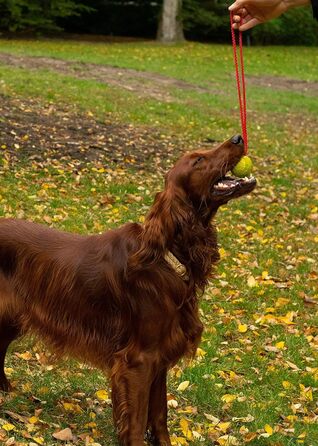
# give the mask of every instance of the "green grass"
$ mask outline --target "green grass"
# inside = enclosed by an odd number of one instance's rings
[[[48,40],[29,41],[0,40],[0,51],[24,55],[52,57],[74,61],[103,64],[160,73],[197,83],[206,85],[217,80],[223,81],[226,76],[233,72],[232,49],[229,45],[212,45],[193,43],[168,46],[151,42],[147,43],[113,44],[76,42],[72,41]],[[316,67],[318,62],[318,48],[294,47],[256,47],[254,48],[245,48],[246,67],[248,74],[257,75],[287,76],[291,78],[307,80],[318,80]]]
[[[235,436],[238,445],[265,446],[315,446],[318,442],[317,414],[318,378],[317,330],[318,322],[317,304],[304,303],[304,296],[317,302],[317,247],[318,181],[317,134],[318,96],[249,85],[248,92],[250,150],[259,184],[253,195],[236,201],[221,209],[217,217],[222,258],[216,277],[202,299],[201,312],[206,329],[202,341],[203,356],[175,368],[170,375],[169,392],[178,403],[178,407],[169,411],[169,422],[174,445],[190,445],[231,444],[224,435]],[[191,147],[207,136],[220,140],[228,138],[239,128],[230,46],[194,44],[164,46],[153,43],[135,44],[99,44],[53,41],[2,41],[0,51],[114,65],[164,74],[203,86],[216,85],[219,91],[214,95],[174,89],[169,92],[173,102],[162,102],[89,80],[81,80],[44,70],[31,71],[2,65],[0,91],[9,97],[34,98],[41,103],[61,104],[71,111],[91,112],[99,120],[111,120],[159,129],[162,133],[187,141]],[[111,164],[106,172],[91,163],[82,171],[80,183],[75,178],[72,165],[66,161],[30,163],[22,159],[8,168],[5,162],[0,177],[0,215],[24,217],[74,232],[97,232],[130,221],[141,221],[163,180],[149,164],[141,173],[131,167],[124,169]],[[108,402],[99,401],[94,392],[107,386],[100,373],[69,360],[53,367],[44,346],[31,340],[13,344],[7,364],[16,391],[3,402],[0,413],[0,426],[7,410],[30,417],[41,411],[33,429],[14,420],[15,430],[8,432],[5,438],[13,436],[22,444],[37,442],[36,438],[43,437],[44,444],[61,444],[52,440],[52,432],[69,426],[78,435],[88,435],[103,446],[116,444]],[[312,48],[265,47],[245,49],[247,74],[278,76],[317,82],[318,49]],[[20,359],[13,353],[31,352],[31,359]],[[182,391],[177,388],[182,381],[189,381],[189,387]],[[102,204],[106,193],[113,197],[112,203]],[[140,195],[140,202],[131,202],[129,194]],[[65,413],[64,402],[71,403],[73,409]],[[220,419],[222,424],[212,423],[211,415]],[[183,432],[185,419],[191,433]],[[85,445],[84,437],[80,437],[79,444]]]

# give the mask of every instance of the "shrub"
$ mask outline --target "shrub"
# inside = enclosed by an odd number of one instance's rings
[[[92,9],[82,4],[72,0],[0,0],[0,9],[1,13],[0,18],[0,28],[3,30],[15,32],[16,31],[28,30],[41,31],[53,31],[61,29],[57,24],[58,19],[74,15],[78,15],[84,11],[91,11]]]

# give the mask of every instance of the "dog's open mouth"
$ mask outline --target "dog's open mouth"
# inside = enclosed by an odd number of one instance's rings
[[[216,198],[219,197],[227,197],[232,198],[241,196],[246,194],[252,191],[256,185],[256,180],[253,176],[242,178],[231,176],[225,176],[220,178],[217,182],[213,184],[212,189],[212,196]]]

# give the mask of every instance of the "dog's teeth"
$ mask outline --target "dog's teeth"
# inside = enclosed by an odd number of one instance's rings
[[[220,189],[226,189],[230,187],[231,186],[225,183],[217,183],[219,184],[215,185],[215,188]]]
[[[236,185],[235,184],[227,183],[226,183],[221,182],[217,184],[213,187],[216,189],[220,189],[218,190],[224,189],[222,190],[232,188]]]
[[[243,181],[247,182],[251,182],[254,181],[255,178],[252,176],[248,176],[250,177],[245,177],[244,176]]]

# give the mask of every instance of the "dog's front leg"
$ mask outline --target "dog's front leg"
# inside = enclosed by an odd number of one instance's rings
[[[113,414],[114,421],[120,441],[123,446],[143,446],[148,416],[149,394],[154,372],[154,362],[149,355],[141,353],[134,355],[130,352],[129,355],[117,355],[111,371]]]
[[[148,416],[148,426],[150,433],[150,442],[155,446],[171,446],[167,425],[167,390],[166,386],[167,370],[165,369],[160,371],[152,384],[150,392]]]

